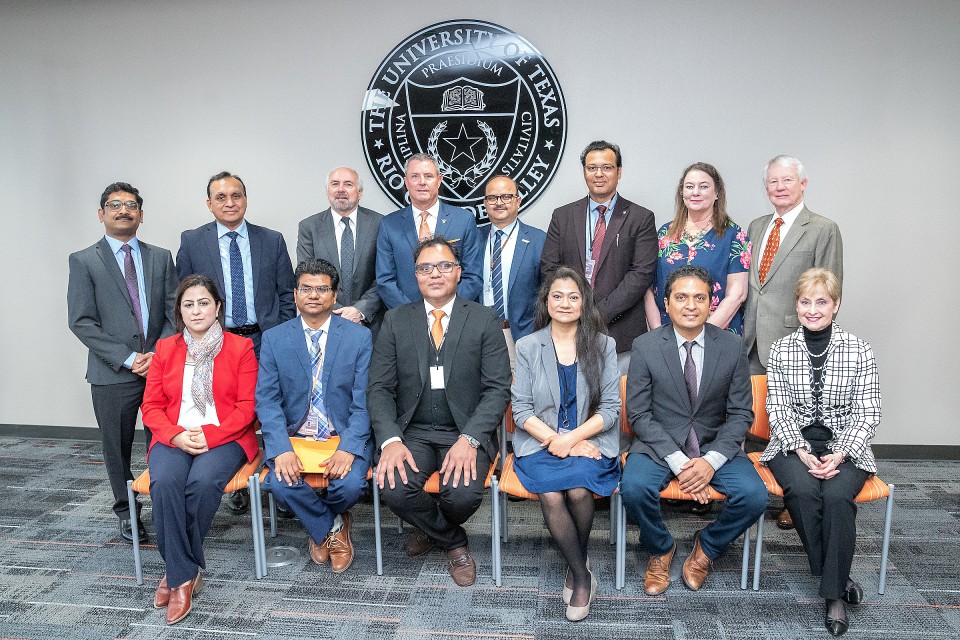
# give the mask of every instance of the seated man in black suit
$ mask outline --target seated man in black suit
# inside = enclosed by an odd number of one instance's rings
[[[405,547],[409,556],[421,555],[438,545],[447,552],[451,577],[458,586],[470,586],[476,579],[476,564],[469,551],[467,536],[461,525],[476,511],[482,501],[485,477],[496,454],[495,434],[509,399],[511,378],[509,359],[500,322],[494,309],[457,297],[457,287],[461,274],[457,251],[447,239],[437,236],[421,241],[414,250],[415,273],[423,300],[388,310],[375,344],[368,386],[368,409],[380,456],[376,479],[384,501],[397,515],[417,528]],[[422,490],[427,480],[435,471],[441,474],[440,492],[436,499]]]

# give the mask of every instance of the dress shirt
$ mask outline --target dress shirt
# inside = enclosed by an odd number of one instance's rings
[[[110,236],[104,236],[117,261],[121,275],[125,277],[125,254],[120,247],[127,243],[131,248],[131,254],[136,270],[140,305],[143,323],[141,330],[145,339],[147,328],[149,324],[149,307],[147,303],[147,294],[144,276],[142,257],[136,236],[126,243]],[[131,370],[137,353],[133,351],[123,363],[124,367]]]
[[[439,198],[432,206],[426,209],[428,214],[427,223],[431,233],[431,235],[435,235],[440,206]],[[411,208],[413,213],[415,232],[419,238],[419,230],[422,219],[420,214],[424,210],[417,207],[411,203]]]
[[[181,405],[177,424],[185,430],[211,424],[216,425],[221,424],[214,404],[207,404],[203,413],[195,406],[192,391],[192,381],[196,363],[186,362],[184,368],[184,372]]]
[[[607,203],[599,203],[590,198],[588,200],[588,214],[586,220],[586,258],[598,259],[590,254],[594,238],[594,232],[598,218],[598,214],[597,207],[603,205],[607,207],[604,215],[606,226],[609,227],[611,218],[619,194],[615,194]]]
[[[696,369],[698,396],[699,398],[703,366],[705,342],[705,331],[701,330],[700,334],[692,341],[691,353]],[[675,475],[679,475],[681,468],[690,458],[680,450],[670,454],[664,459]],[[715,451],[709,451],[701,455],[716,471],[727,461],[727,457]],[[683,345],[688,340],[674,329],[680,362],[681,372],[686,364],[686,349]]]
[[[345,229],[344,219],[349,217],[354,240],[354,246],[356,249],[357,228],[358,208],[354,208],[354,210],[346,216],[343,216],[331,208],[331,212],[334,222],[334,229],[336,240],[336,245],[338,253],[338,258],[342,260],[340,253],[342,235]]]
[[[783,223],[780,229],[780,242],[782,243],[793,224],[804,206],[802,201],[795,207],[782,215]],[[759,256],[763,256],[763,253],[766,247],[767,241],[773,228],[778,216],[775,211],[764,232],[761,245],[759,248]],[[759,270],[759,261],[757,261],[757,267]]]
[[[505,314],[509,308],[508,301],[509,277],[513,256],[517,241],[517,232],[519,221],[515,219],[514,222],[502,229],[503,234],[500,258],[501,267],[504,310]],[[498,228],[491,223],[490,230],[486,243],[485,262],[483,273],[484,280],[483,297],[483,305],[491,307],[495,307],[491,266],[493,257],[493,246]]]
[[[246,324],[257,324],[254,300],[253,271],[249,237],[246,222],[242,221],[240,225],[234,230],[238,233],[237,241],[243,263],[244,283],[247,313]],[[232,319],[233,315],[232,302],[232,285],[229,253],[231,242],[231,238],[225,234],[232,231],[218,222],[216,224],[218,236],[219,250],[224,281],[225,314],[226,326],[232,328],[238,326]]]
[[[321,354],[325,354],[326,344],[329,333],[330,325],[330,317],[329,315],[319,329],[321,335],[318,341],[318,345]],[[313,343],[311,336],[316,330],[309,326],[301,315],[301,321],[304,332],[304,337],[307,348],[307,352],[310,356],[312,362],[313,352]],[[303,424],[301,424],[298,430],[304,428],[309,422],[310,415],[317,411],[312,403],[313,385],[314,383],[311,371],[311,385],[310,402],[308,412]],[[335,426],[329,416],[326,416],[328,425],[335,430]],[[321,361],[321,378],[322,376],[322,363]]]

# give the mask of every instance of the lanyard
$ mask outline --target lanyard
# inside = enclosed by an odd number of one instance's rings
[[[590,202],[588,199],[587,208],[587,230],[588,244],[587,246],[588,252],[593,245],[596,222],[591,225],[591,211]],[[612,209],[614,208],[616,197],[616,194],[610,199],[608,208],[604,213],[604,219],[607,213],[612,213]],[[599,212],[597,212],[598,218],[599,221]],[[601,202],[598,206],[603,206]]]
[[[494,226],[491,222],[490,230],[488,236],[488,249],[490,256],[490,270],[492,274],[494,266],[500,262],[501,255],[509,241],[519,225],[517,221],[515,220],[511,229],[502,240],[499,251],[494,256],[493,249],[492,240],[494,232]]]

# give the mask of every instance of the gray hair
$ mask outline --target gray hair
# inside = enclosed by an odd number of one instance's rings
[[[357,185],[358,191],[362,192],[364,188],[362,179],[357,171],[354,168],[343,166],[333,168],[327,175],[326,184],[327,186],[330,183],[332,174],[336,171],[341,169],[345,169],[354,173],[357,177]]]
[[[440,174],[438,162],[435,157],[429,153],[415,153],[406,159],[404,166],[404,175],[406,175],[410,164],[415,161],[428,162],[432,163]]]
[[[797,174],[799,180],[803,182],[807,177],[803,163],[798,159],[794,157],[786,155],[778,155],[766,163],[763,174],[763,184],[765,189],[768,181],[768,173],[771,166],[777,165],[785,167],[793,168]]]

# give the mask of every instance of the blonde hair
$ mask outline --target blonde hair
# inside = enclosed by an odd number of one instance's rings
[[[810,268],[801,274],[795,286],[795,299],[799,299],[805,293],[807,293],[821,286],[827,294],[834,302],[838,302],[841,298],[842,289],[839,280],[833,272],[823,268]]]

